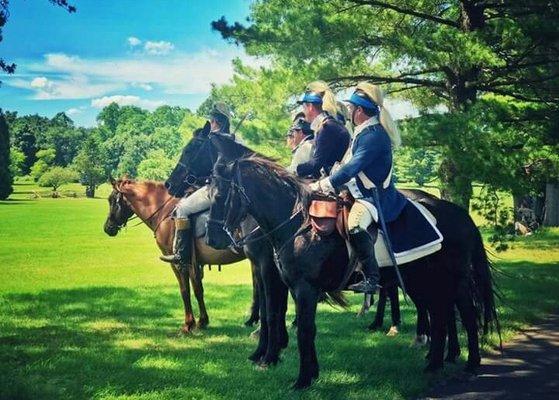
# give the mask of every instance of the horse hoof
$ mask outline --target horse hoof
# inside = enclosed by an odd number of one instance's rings
[[[267,369],[270,367],[275,366],[278,364],[279,360],[279,356],[270,356],[266,355],[260,360],[259,365],[260,366]]]
[[[308,388],[311,386],[312,380],[310,379],[303,379],[299,378],[291,387],[292,390],[303,390]]]
[[[251,318],[244,322],[244,326],[249,327],[251,327],[258,323],[258,318],[255,318],[251,317]]]
[[[194,325],[194,323],[190,324],[184,324],[181,328],[179,332],[179,335],[190,335],[192,332]]]
[[[252,332],[249,336],[251,339],[258,340],[258,339],[260,335],[260,328],[258,328]]]
[[[456,363],[456,359],[458,358],[459,354],[459,353],[455,354],[448,354],[445,359],[445,363],[446,362],[454,364]]]
[[[209,324],[209,320],[199,320],[197,324],[197,328],[200,329],[206,329]]]
[[[397,336],[399,332],[398,327],[394,325],[393,325],[386,334],[386,336],[393,337]]]
[[[379,331],[382,327],[382,325],[379,325],[374,323],[370,325],[369,324],[368,329],[369,331],[374,332]]]
[[[254,363],[258,363],[262,360],[263,356],[264,355],[260,352],[255,352],[249,356],[248,359]]]
[[[478,369],[480,366],[480,361],[467,361],[464,370],[465,372],[472,375],[477,375]]]
[[[429,343],[429,339],[427,335],[417,335],[412,343],[415,347],[421,347],[425,346]]]

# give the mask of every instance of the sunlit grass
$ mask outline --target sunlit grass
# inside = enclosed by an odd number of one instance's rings
[[[101,188],[96,199],[72,198],[30,200],[31,185],[18,185],[12,201],[0,202],[0,359],[0,398],[190,399],[273,399],[296,398],[319,399],[397,399],[412,398],[425,391],[431,379],[423,375],[424,351],[409,346],[415,331],[415,311],[404,303],[402,334],[392,339],[382,333],[370,334],[365,329],[373,315],[358,320],[355,316],[361,298],[353,296],[351,311],[343,311],[319,305],[317,345],[322,378],[309,390],[299,395],[287,390],[297,373],[298,361],[294,332],[290,332],[290,343],[278,367],[265,371],[256,370],[246,359],[256,344],[249,336],[251,329],[242,326],[251,298],[250,271],[247,261],[223,268],[223,272],[205,270],[205,293],[210,316],[210,327],[186,337],[177,334],[184,315],[174,276],[168,266],[160,262],[152,235],[144,226],[130,227],[113,239],[105,235],[101,229],[107,212],[108,185]],[[496,277],[505,298],[499,309],[506,337],[559,306],[559,229],[548,229],[513,243],[511,251],[498,255],[496,266],[505,273]],[[459,365],[447,367],[445,375],[461,369]],[[293,319],[292,305],[287,319]]]

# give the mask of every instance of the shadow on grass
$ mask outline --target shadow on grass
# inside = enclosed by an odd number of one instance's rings
[[[182,315],[176,290],[169,287],[151,287],[132,289],[120,287],[100,287],[45,291],[34,294],[6,294],[0,297],[0,398],[108,398],[134,396],[145,398],[213,398],[278,399],[288,398],[333,399],[386,399],[415,397],[425,391],[431,379],[420,373],[424,365],[424,351],[409,346],[415,331],[415,312],[408,306],[403,307],[403,325],[399,337],[389,338],[382,333],[370,334],[365,329],[374,315],[358,320],[353,312],[337,310],[321,305],[318,315],[317,349],[321,368],[321,378],[311,389],[299,395],[288,390],[297,373],[298,359],[294,331],[290,330],[290,344],[278,366],[267,371],[257,371],[246,359],[257,344],[247,336],[252,329],[241,327],[242,317],[250,299],[250,288],[246,286],[207,284],[206,292],[211,322],[211,328],[185,337],[177,335]],[[496,277],[506,300],[500,307],[501,319],[505,329],[514,329],[538,319],[545,313],[559,309],[559,265],[501,262],[498,266],[511,275]],[[460,366],[447,368],[452,373],[459,370]],[[361,298],[351,297],[356,306]]]
[[[242,286],[208,286],[208,304],[213,327],[186,337],[177,336],[180,320],[176,293],[166,288],[133,289],[106,287],[46,291],[35,294],[7,294],[0,298],[0,398],[82,398],[138,395],[170,397],[174,396],[202,398],[283,398],[296,395],[287,389],[297,375],[298,361],[294,332],[290,330],[291,342],[279,366],[266,371],[257,371],[246,359],[257,343],[248,337],[251,330],[240,325],[250,294],[250,288]],[[423,390],[426,378],[417,376],[423,364],[423,352],[409,347],[414,328],[412,324],[402,330],[408,334],[394,340],[379,334],[368,334],[364,328],[371,318],[357,320],[351,312],[340,312],[323,306],[318,321],[318,349],[323,378],[305,395],[314,398],[370,398],[380,388],[385,395],[375,396],[382,398],[405,397]],[[411,310],[404,310],[404,318],[413,321]]]

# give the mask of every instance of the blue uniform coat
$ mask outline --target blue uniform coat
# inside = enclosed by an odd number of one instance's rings
[[[387,182],[392,166],[392,151],[390,138],[380,123],[366,127],[355,136],[351,149],[353,155],[341,167],[331,175],[329,179],[332,186],[336,188],[348,183],[354,177],[363,200],[368,202],[379,208],[374,202],[372,188],[367,188],[363,181],[358,175],[361,171],[377,188],[383,217],[387,223],[393,221],[399,216],[407,201],[405,197],[396,189],[392,178]]]

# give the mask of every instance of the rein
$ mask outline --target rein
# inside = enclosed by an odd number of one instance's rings
[[[278,262],[279,255],[290,241],[310,228],[310,224],[303,225],[288,239],[281,244],[277,250],[270,238],[270,236],[294,220],[296,216],[302,213],[303,208],[299,206],[299,209],[290,215],[291,216],[277,225],[277,226],[270,230],[253,239],[248,239],[249,237],[255,230],[251,231],[246,235],[237,240],[233,231],[236,229],[229,227],[230,213],[231,209],[229,209],[223,220],[221,220],[210,218],[207,223],[219,224],[229,237],[235,247],[241,247],[247,244],[256,242],[266,238],[269,241],[274,251],[275,256]],[[229,192],[225,204],[230,203],[233,190],[235,187],[245,200],[247,206],[250,206],[251,202],[242,184],[242,180],[239,168],[237,163],[235,163],[235,167],[236,177],[239,183],[235,182],[235,179],[229,179],[219,176],[214,176],[214,179],[224,181],[230,184]]]

